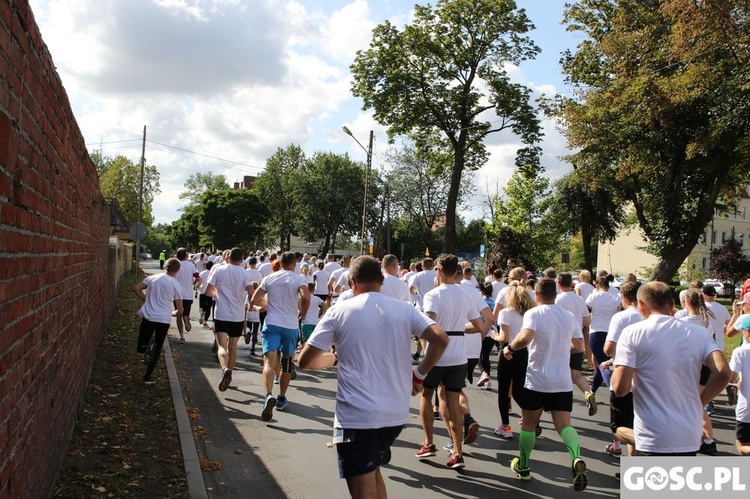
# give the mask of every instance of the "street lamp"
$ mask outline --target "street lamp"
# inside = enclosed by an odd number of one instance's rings
[[[362,221],[362,225],[360,235],[360,250],[361,254],[365,254],[365,233],[367,209],[369,177],[371,172],[372,158],[372,152],[374,137],[374,133],[371,129],[369,136],[369,145],[367,149],[363,146],[346,126],[342,127],[343,132],[352,137],[355,141],[367,154],[367,161],[365,175],[364,195]]]

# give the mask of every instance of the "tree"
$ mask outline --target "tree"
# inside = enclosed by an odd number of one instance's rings
[[[164,250],[169,254],[171,254],[173,249],[170,244],[170,240],[168,235],[169,225],[165,224],[154,224],[147,233],[141,245],[148,247],[155,259],[161,251]]]
[[[583,0],[566,8],[564,19],[571,31],[582,31],[587,38],[579,44],[577,53],[563,53],[562,62],[567,81],[574,89],[573,98],[560,98],[556,113],[565,125],[569,146],[580,151],[568,158],[577,166],[587,184],[616,183],[618,196],[633,207],[651,252],[660,259],[650,277],[668,283],[695,246],[714,213],[730,209],[750,179],[750,95],[747,83],[750,79],[750,7],[747,0],[648,0]]]
[[[197,248],[203,243],[207,243],[211,241],[201,240],[201,231],[200,227],[202,212],[202,207],[199,205],[187,205],[184,209],[179,219],[174,221],[166,232],[172,249],[181,247],[192,248]]]
[[[101,171],[99,178],[101,192],[105,197],[117,199],[122,213],[130,224],[138,222],[139,193],[141,182],[141,167],[120,154],[113,158],[99,159]],[[159,174],[157,168],[152,165],[146,165],[144,169],[143,190],[142,221],[148,227],[153,223],[152,206],[155,196],[160,193]]]
[[[516,237],[522,237],[525,254],[509,255],[538,267],[546,267],[554,262],[560,250],[563,231],[551,208],[552,198],[549,188],[549,179],[537,173],[533,167],[515,171],[505,188],[502,196],[496,200],[496,213],[490,233],[492,245],[498,245],[509,232],[500,230],[508,227]]]
[[[238,246],[247,248],[254,247],[265,223],[269,216],[269,210],[252,191],[242,189],[227,189],[229,190],[206,191],[201,198],[201,209],[199,217],[200,227],[214,246],[220,248],[230,248],[234,246]]]
[[[364,193],[364,168],[350,159],[348,155],[318,152],[302,164],[302,168],[296,172],[293,181],[294,195],[300,207],[296,217],[299,223],[298,229],[300,235],[310,241],[323,241],[322,254],[328,253],[338,234],[349,236],[357,233],[361,225]]]
[[[741,244],[733,237],[725,241],[722,246],[712,249],[710,253],[712,273],[714,277],[722,281],[743,282],[750,273],[750,262],[744,254]]]
[[[480,245],[487,242],[487,229],[485,221],[480,219],[470,221],[465,227],[460,229],[458,233],[457,252],[462,253],[479,253]]]
[[[574,236],[580,233],[583,258],[582,267],[592,272],[594,265],[594,259],[599,241],[610,241],[614,239],[624,220],[624,208],[614,200],[616,187],[600,185],[590,186],[581,181],[575,170],[556,181],[553,187],[552,206],[555,220],[559,221],[568,236]]]
[[[489,134],[507,130],[518,136],[529,147],[537,142],[541,134],[538,119],[529,101],[531,92],[528,88],[511,82],[503,66],[507,62],[517,64],[536,55],[540,51],[525,34],[534,27],[523,10],[517,10],[513,0],[438,0],[436,7],[415,5],[413,23],[400,30],[387,21],[375,28],[369,50],[358,52],[351,69],[353,77],[352,93],[364,100],[363,109],[373,109],[375,119],[388,127],[389,135],[441,132],[446,149],[452,153],[451,174],[445,214],[445,251],[454,252],[456,245],[456,213],[463,174],[466,169],[476,169],[487,160],[483,141]]]
[[[195,205],[200,204],[201,198],[206,191],[217,191],[231,189],[224,175],[215,175],[210,171],[204,174],[200,172],[189,176],[184,185],[185,190],[179,194],[179,199],[187,200],[188,205]]]
[[[254,191],[271,212],[266,224],[266,232],[277,237],[282,250],[289,250],[291,234],[297,235],[296,225],[300,214],[299,203],[295,196],[294,182],[296,178],[295,173],[302,169],[306,156],[299,146],[292,144],[285,149],[280,148],[267,160],[265,170],[259,174],[254,183]]]

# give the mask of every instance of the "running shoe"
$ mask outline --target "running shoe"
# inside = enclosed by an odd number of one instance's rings
[[[222,378],[219,385],[219,391],[223,392],[227,390],[231,381],[232,376],[232,372],[225,368],[222,371]]]
[[[584,397],[586,405],[588,409],[588,415],[593,416],[596,414],[598,409],[597,406],[595,394],[592,392],[585,392]]]
[[[279,377],[278,375],[274,375],[274,379],[273,383],[275,384],[279,384]]]
[[[262,421],[268,421],[272,419],[273,414],[273,410],[276,404],[277,400],[270,394],[267,394],[265,399],[261,416]]]
[[[539,437],[542,433],[542,427],[539,425],[537,425],[535,432],[536,436]]]
[[[580,458],[576,458],[573,462],[572,467],[574,490],[577,491],[581,491],[585,489],[587,485],[586,465],[584,461]]]
[[[182,336],[181,336],[178,341],[179,344],[184,344],[185,342],[185,338]]]
[[[465,427],[464,438],[463,443],[467,445],[472,443],[476,440],[480,426],[478,422],[472,420],[472,422]]]
[[[715,441],[710,443],[702,442],[698,452],[702,454],[713,456],[718,456],[718,451],[717,446]]]
[[[420,449],[420,450],[415,453],[415,456],[420,459],[423,458],[436,456],[437,452],[436,446],[433,444],[423,444]]]
[[[184,327],[186,332],[190,332],[192,328],[190,319],[188,317],[188,319],[184,321]]]
[[[604,452],[612,456],[619,457],[622,455],[622,449],[620,448],[615,448],[615,447],[614,443],[610,443],[610,444],[606,446]]]
[[[251,356],[255,356],[257,355],[255,349],[251,349],[250,354]]]
[[[155,380],[154,382],[150,376],[147,376],[149,377],[144,376],[143,383],[144,386],[151,386],[155,385]]]
[[[731,406],[736,404],[738,396],[737,398],[738,389],[736,385],[728,385],[726,389],[728,404]]]
[[[211,329],[211,327],[209,326],[207,322],[203,322],[203,329]]]
[[[530,471],[530,467],[528,467],[521,469],[519,465],[521,459],[517,457],[512,459],[510,466],[512,471],[515,473],[518,478],[524,481],[531,481]]]
[[[288,403],[289,402],[287,397],[285,396],[280,396],[277,398],[276,405],[276,409],[280,411],[282,411],[287,407]]]
[[[476,386],[481,388],[485,386],[490,380],[490,377],[485,374],[482,374],[478,382],[477,382]]]
[[[156,344],[154,343],[150,343],[146,351],[143,356],[144,364],[148,366],[155,364],[157,351]]]
[[[452,455],[447,464],[447,467],[453,469],[460,469],[465,467],[464,459],[461,454],[457,454]]]
[[[710,402],[706,405],[705,410],[709,415],[711,415],[715,414],[714,402]]]
[[[444,443],[443,450],[453,453],[452,452],[454,447],[452,441],[450,441],[445,444]]]
[[[513,438],[512,430],[510,425],[504,425],[500,424],[494,431],[494,434],[499,437],[505,439],[509,440]]]
[[[250,344],[251,338],[251,333],[252,332],[248,331],[244,334],[244,341],[246,345]]]

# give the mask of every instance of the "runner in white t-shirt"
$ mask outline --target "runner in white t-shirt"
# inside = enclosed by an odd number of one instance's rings
[[[609,293],[609,282],[606,276],[596,278],[596,291],[589,295],[585,301],[592,314],[589,337],[589,344],[595,360],[595,372],[591,390],[595,393],[602,383],[609,387],[610,372],[601,370],[599,366],[610,358],[604,352],[603,348],[607,337],[607,330],[612,317],[618,310],[621,304],[620,296]]]
[[[739,383],[739,389],[737,393],[737,403],[735,411],[736,421],[736,447],[739,454],[743,456],[750,456],[750,330],[744,328],[743,333],[744,344],[734,350],[731,357],[730,364],[730,368],[732,372],[731,383]]]
[[[585,301],[591,293],[595,291],[595,287],[591,283],[591,274],[588,270],[584,270],[579,273],[579,282],[575,286],[575,292]]]
[[[301,333],[300,337],[302,347],[307,342],[315,327],[319,322],[321,314],[324,314],[330,305],[330,301],[321,299],[312,293],[314,289],[314,284],[310,282],[307,284],[310,295],[310,302],[307,313],[301,321]],[[298,307],[301,308],[301,298]]]
[[[519,442],[519,457],[512,459],[511,469],[522,480],[531,480],[529,459],[536,440],[536,427],[544,409],[550,410],[555,427],[571,455],[574,490],[580,491],[587,487],[586,464],[580,457],[580,444],[578,434],[571,424],[573,396],[570,375],[570,350],[583,351],[582,339],[573,338],[580,330],[572,314],[554,303],[557,295],[556,280],[543,278],[536,283],[535,292],[538,306],[529,310],[524,316],[522,330],[503,350],[503,355],[510,360],[517,350],[528,348],[528,362],[521,404],[523,421]]]
[[[212,261],[206,261],[206,269],[199,274],[201,281],[199,292],[199,307],[201,311],[199,321],[203,326],[204,329],[210,329],[208,322],[211,312],[214,307],[213,298],[205,295],[207,285],[207,281],[214,264]]]
[[[205,295],[217,298],[214,319],[215,332],[218,349],[217,356],[222,369],[219,391],[226,391],[232,379],[232,372],[236,361],[237,345],[240,338],[245,332],[245,295],[253,292],[252,280],[243,267],[244,254],[242,249],[236,247],[231,249],[226,265],[216,266],[209,275]]]
[[[721,304],[715,301],[716,293],[716,287],[709,285],[702,287],[702,292],[706,307],[711,313],[709,319],[709,323],[708,328],[711,333],[714,340],[721,351],[724,351],[725,341],[725,334],[732,316],[727,309]],[[709,414],[715,413],[713,400],[707,406],[707,410]]]
[[[200,279],[199,274],[196,270],[194,265],[188,258],[188,251],[184,248],[179,248],[175,254],[181,265],[176,277],[182,289],[182,307],[183,311],[181,315],[177,314],[176,321],[181,344],[185,342],[184,331],[191,332],[190,314],[191,308],[194,298],[194,288]]]
[[[408,285],[398,277],[398,267],[399,263],[398,259],[395,255],[390,254],[383,256],[382,263],[384,278],[383,284],[380,289],[380,293],[400,301],[405,301],[411,303],[411,296]]]
[[[747,343],[744,339],[744,325],[748,317],[750,317],[750,295],[738,300],[733,303],[733,312],[725,331],[725,337],[731,338],[740,332],[740,346]],[[731,406],[737,403],[738,386],[731,384],[726,387],[728,403]],[[750,322],[747,323],[750,327]]]
[[[295,253],[286,252],[281,255],[281,264],[282,270],[275,272],[264,278],[259,287],[254,293],[251,302],[254,306],[268,309],[262,331],[263,357],[264,355],[263,378],[266,394],[261,419],[266,422],[272,418],[274,407],[283,411],[288,403],[286,392],[292,377],[293,369],[293,357],[299,333],[299,320],[307,315],[310,302],[309,290],[301,275],[294,272],[296,262]],[[279,398],[274,398],[272,394],[274,374],[280,365],[281,370]],[[278,359],[280,350],[282,357]]]
[[[704,328],[670,317],[674,305],[671,289],[662,282],[649,282],[638,289],[638,310],[645,319],[624,329],[617,344],[612,381],[612,387],[617,396],[625,396],[632,388],[634,405],[634,436],[637,451],[646,455],[695,455],[700,445],[703,407],[725,387],[730,375],[729,367],[723,355]],[[703,363],[710,369],[711,375],[702,393],[699,389],[700,370]]]
[[[332,307],[321,320],[299,356],[299,364],[301,369],[325,369],[338,364],[338,387],[334,417],[334,443],[337,447],[340,475],[345,478],[352,497],[386,497],[385,485],[379,467],[390,462],[391,445],[409,419],[409,394],[418,394],[426,374],[432,369],[448,342],[445,332],[418,312],[409,304],[392,299],[378,292],[383,278],[380,266],[373,257],[361,256],[352,261],[351,274],[355,297]],[[413,370],[409,353],[412,336],[423,337],[430,342],[432,349]],[[336,353],[329,353],[335,343]]]
[[[181,287],[175,278],[180,268],[180,261],[174,257],[165,261],[166,273],[151,275],[147,277],[140,283],[133,286],[133,292],[145,303],[137,313],[142,317],[137,344],[137,353],[143,353],[147,369],[143,379],[144,384],[148,385],[153,384],[152,375],[159,358],[163,344],[168,332],[172,316],[171,312],[173,305],[177,307],[178,316],[182,315]],[[150,343],[153,336],[154,342]]]
[[[323,261],[319,261],[317,265],[318,270],[313,273],[313,281],[315,285],[314,290],[314,294],[324,301],[329,298],[329,294],[327,286],[328,281],[330,278],[330,273],[324,269],[324,265],[325,265]]]
[[[422,271],[418,272],[410,278],[408,283],[412,294],[415,295],[416,302],[420,310],[423,310],[423,301],[426,293],[435,287],[435,279],[437,274],[433,267],[434,267],[434,260],[431,258],[425,258],[422,262]]]

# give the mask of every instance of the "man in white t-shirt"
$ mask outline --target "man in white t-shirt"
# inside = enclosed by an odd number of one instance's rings
[[[335,255],[329,253],[326,258],[324,269],[330,274],[337,270],[341,268],[341,266],[337,261],[336,263]]]
[[[588,270],[584,270],[579,273],[579,282],[575,286],[575,292],[585,301],[592,292],[594,292],[595,288],[591,283],[591,274]]]
[[[744,344],[735,349],[732,353],[730,364],[730,368],[732,372],[731,383],[739,383],[739,389],[736,394],[737,398],[737,403],[735,411],[736,419],[736,447],[739,454],[743,456],[750,456],[750,338],[750,330],[743,328],[743,334]]]
[[[176,256],[180,262],[180,269],[176,276],[177,281],[179,282],[182,290],[182,314],[176,315],[176,322],[178,329],[180,339],[180,343],[184,343],[184,331],[191,332],[190,314],[191,308],[194,298],[195,286],[200,280],[199,274],[194,265],[188,258],[188,251],[184,248],[179,248],[176,253]]]
[[[671,289],[662,282],[650,282],[640,287],[637,295],[639,312],[645,319],[624,329],[617,343],[612,380],[612,388],[617,396],[626,396],[632,386],[634,409],[634,436],[637,453],[644,455],[695,455],[700,447],[704,406],[726,386],[730,376],[730,371],[725,358],[705,328],[670,316],[674,306]],[[705,364],[712,372],[703,391],[698,390],[701,367]]]
[[[422,262],[422,271],[418,272],[411,277],[408,283],[410,287],[410,292],[415,295],[417,304],[422,311],[423,309],[423,300],[426,293],[434,288],[435,286],[436,271],[434,269],[434,260],[431,258],[425,258]]]
[[[531,480],[529,459],[536,440],[536,429],[543,410],[550,410],[555,427],[571,455],[574,490],[581,491],[587,487],[586,464],[580,457],[580,444],[578,434],[571,424],[573,396],[570,378],[570,350],[583,351],[582,339],[573,338],[580,330],[572,314],[555,304],[557,289],[555,279],[541,278],[535,286],[535,296],[538,306],[531,309],[524,314],[522,329],[518,334],[503,350],[503,355],[510,360],[515,351],[528,347],[528,362],[525,381],[521,399],[522,425],[519,437],[519,457],[512,459],[511,470],[522,480]]]
[[[607,276],[601,276],[596,279],[596,291],[589,295],[585,301],[592,314],[589,337],[589,343],[592,354],[595,360],[595,372],[592,384],[592,392],[596,392],[603,382],[608,387],[610,372],[600,370],[599,366],[610,358],[604,352],[603,348],[606,341],[608,327],[612,317],[619,309],[621,302],[620,296],[609,292],[610,286]]]
[[[702,288],[702,292],[706,307],[710,311],[708,328],[720,350],[724,352],[725,340],[725,333],[731,319],[731,315],[725,306],[715,301],[716,295],[716,288],[710,285],[706,285]],[[714,414],[714,409],[713,400],[708,403],[707,410],[709,414]]]
[[[384,276],[384,280],[380,290],[382,294],[401,301],[411,302],[411,296],[409,290],[408,285],[398,277],[398,270],[399,260],[395,255],[390,254],[383,256],[382,263],[382,269]]]
[[[334,439],[339,457],[340,476],[345,479],[352,497],[386,497],[385,484],[379,468],[390,461],[390,448],[409,418],[409,395],[419,393],[425,376],[442,354],[448,342],[445,332],[418,312],[409,304],[392,299],[379,292],[383,278],[380,266],[373,257],[361,256],[354,260],[350,270],[355,297],[340,303],[330,309],[317,326],[300,355],[299,364],[302,369],[325,369],[338,364],[338,380],[337,401],[334,416]],[[411,336],[421,337],[430,342],[431,350],[412,371],[410,353]],[[329,352],[334,343],[336,348],[336,354]],[[371,341],[375,337],[380,339],[376,342]]]
[[[420,450],[415,454],[419,458],[436,456],[436,448],[433,442],[434,412],[432,406],[432,399],[437,388],[444,385],[446,402],[443,412],[453,444],[453,448],[447,466],[453,469],[459,469],[464,467],[462,451],[464,416],[459,399],[467,372],[467,362],[464,338],[467,321],[478,331],[484,331],[481,317],[473,300],[456,282],[458,267],[458,257],[449,254],[441,256],[438,260],[436,268],[440,286],[429,291],[424,296],[423,305],[425,314],[439,325],[448,334],[449,342],[445,351],[425,379],[420,402],[420,411],[425,438]],[[429,356],[431,347],[428,342],[426,350]],[[429,266],[432,269],[433,263],[430,259]]]
[[[274,253],[264,260],[262,258],[258,269],[265,278],[272,273],[271,267],[273,263],[277,258],[276,252]]]
[[[263,274],[257,269],[257,258],[254,256],[252,256],[247,259],[247,266],[246,271],[250,276],[252,282],[257,282],[259,285],[263,278]]]
[[[245,309],[245,293],[253,294],[253,287],[251,277],[242,267],[244,256],[242,249],[236,247],[231,249],[228,260],[228,264],[216,266],[209,275],[205,292],[206,296],[217,298],[214,314],[214,323],[218,349],[217,356],[222,369],[219,391],[226,391],[232,379],[232,372],[236,361],[237,345],[240,338],[244,333]]]
[[[346,281],[348,284],[348,271],[351,261],[351,255],[346,255],[342,261],[342,265],[335,264],[339,268],[335,268],[333,265],[324,267],[325,269],[330,271],[330,277],[327,284],[328,292],[332,299],[338,296],[343,291],[348,290],[348,285],[339,287],[339,281],[342,275],[346,274]]]
[[[152,374],[158,361],[163,344],[168,332],[172,317],[171,313],[173,304],[177,307],[178,316],[182,316],[182,292],[181,287],[175,277],[179,271],[181,265],[178,259],[172,258],[165,261],[166,273],[147,276],[141,283],[133,285],[133,292],[145,303],[137,313],[142,317],[137,344],[137,353],[143,353],[147,369],[143,379],[145,385],[153,385]],[[154,342],[150,343],[153,336]]]
[[[323,301],[328,300],[329,296],[327,284],[330,278],[330,274],[324,267],[324,262],[322,261],[317,262],[318,270],[313,273],[313,281],[315,285],[314,290],[314,294]]]
[[[580,335],[577,334],[573,337],[584,339],[583,331],[589,327],[591,319],[589,310],[584,300],[573,291],[572,275],[569,273],[561,273],[557,279],[557,283],[559,291],[554,303],[574,315],[576,324],[580,326]],[[585,353],[585,349],[580,351],[571,351],[570,364],[571,375],[573,382],[583,393],[589,416],[594,416],[597,412],[597,407],[596,398],[594,394],[591,390],[588,382],[582,374],[583,362]]]
[[[264,362],[263,371],[263,380],[266,393],[261,419],[268,422],[273,414],[273,409],[284,410],[288,403],[286,392],[292,377],[293,367],[293,355],[296,347],[299,331],[299,320],[307,315],[310,302],[308,287],[302,276],[294,272],[296,261],[294,253],[286,252],[281,255],[282,270],[275,272],[264,278],[252,296],[251,304],[268,310],[262,332],[262,341]],[[280,365],[281,370],[279,398],[274,398],[272,394],[274,375]],[[281,359],[278,357],[281,350]]]

